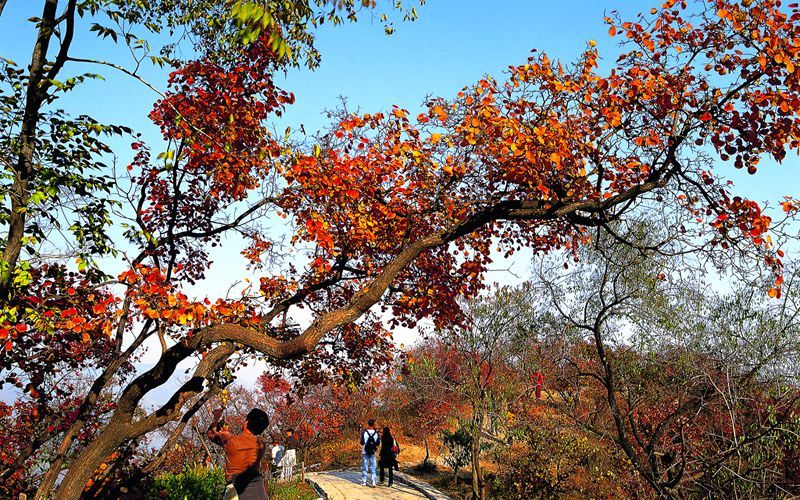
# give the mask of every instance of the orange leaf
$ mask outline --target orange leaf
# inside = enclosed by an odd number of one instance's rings
[[[437,105],[433,107],[432,111],[441,122],[445,122],[447,118],[447,115],[443,108],[439,105]]]

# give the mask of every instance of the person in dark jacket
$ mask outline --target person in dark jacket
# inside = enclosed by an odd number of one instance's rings
[[[381,446],[379,454],[380,482],[382,484],[384,483],[385,473],[385,469],[388,468],[388,485],[390,488],[393,484],[393,471],[397,464],[397,454],[399,451],[399,446],[394,439],[392,435],[389,427],[384,427],[380,442],[381,442]]]

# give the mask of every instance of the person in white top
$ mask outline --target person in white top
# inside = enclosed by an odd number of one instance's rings
[[[290,481],[293,477],[293,468],[295,467],[297,459],[297,451],[299,448],[299,440],[294,436],[293,429],[290,428],[286,430],[286,435],[284,440],[285,448],[280,464],[282,468],[282,474],[281,476],[284,481]]]
[[[362,446],[362,485],[367,486],[368,474],[371,469],[371,486],[375,487],[377,482],[376,465],[376,453],[380,444],[380,436],[378,432],[374,427],[375,423],[373,419],[368,420],[368,427],[362,431],[360,438],[360,443]]]
[[[284,447],[280,445],[276,437],[273,441],[273,445],[271,449],[272,465],[272,472],[276,471],[278,468],[284,453]]]

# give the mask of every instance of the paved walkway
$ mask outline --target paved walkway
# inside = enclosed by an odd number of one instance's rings
[[[417,500],[429,498],[419,491],[407,485],[397,481],[397,476],[391,488],[379,485],[375,488],[362,486],[360,471],[352,470],[340,470],[315,473],[308,473],[307,478],[316,483],[328,496],[332,500],[383,500],[387,499],[406,500]]]

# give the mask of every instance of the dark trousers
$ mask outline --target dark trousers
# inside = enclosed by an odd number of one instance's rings
[[[382,465],[380,467],[380,472],[379,477],[381,482],[383,482],[385,477],[385,473],[384,472],[387,467],[388,469],[388,485],[392,486],[393,482],[393,467],[394,466],[390,465],[386,467]]]
[[[254,471],[244,471],[227,482],[224,499],[233,498],[240,500],[268,500],[266,493],[264,479],[260,474]]]

